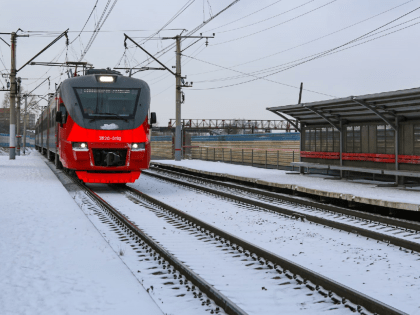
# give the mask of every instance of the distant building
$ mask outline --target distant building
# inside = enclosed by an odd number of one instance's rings
[[[0,133],[8,133],[9,131],[10,119],[10,108],[0,108]],[[32,113],[29,113],[27,119],[26,124],[27,122],[27,129],[34,129],[36,120],[36,115]],[[23,116],[25,115],[21,115],[21,119],[20,123],[21,127],[21,134],[23,131],[24,118]]]

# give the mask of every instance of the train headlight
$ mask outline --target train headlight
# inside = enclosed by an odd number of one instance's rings
[[[131,148],[132,151],[138,151],[145,150],[145,143],[132,143]]]
[[[99,79],[99,81],[105,83],[109,83],[114,82],[114,77],[112,76],[100,76]]]
[[[73,150],[78,151],[88,151],[88,144],[84,142],[73,142],[72,144]]]

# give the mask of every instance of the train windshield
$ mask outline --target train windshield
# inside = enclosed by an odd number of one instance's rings
[[[94,119],[122,119],[126,120],[134,117],[139,99],[140,89],[134,89],[90,88],[74,88],[76,94],[84,117]]]

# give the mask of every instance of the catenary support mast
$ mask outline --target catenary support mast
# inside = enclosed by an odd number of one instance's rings
[[[24,95],[25,101],[25,105],[23,121],[24,126],[23,131],[23,155],[25,155],[26,151],[26,132],[28,116],[27,115],[27,103],[28,95],[26,94]]]
[[[19,76],[17,79],[17,95],[16,114],[16,155],[20,156],[20,146],[21,142],[20,125],[20,120],[21,100],[21,79]]]
[[[182,148],[181,125],[181,69],[181,39],[180,35],[175,37],[176,43],[176,77],[175,75],[176,81],[176,117],[175,140],[175,161],[181,161],[182,155]]]
[[[9,136],[10,134],[9,141],[9,159],[15,159],[16,135],[16,120],[15,105],[17,88],[16,75],[16,34],[14,31],[11,35],[11,60],[10,83],[11,81],[10,90],[10,123]]]

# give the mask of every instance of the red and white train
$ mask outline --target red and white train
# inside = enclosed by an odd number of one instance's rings
[[[62,82],[46,108],[42,113],[36,125],[36,135],[35,144],[36,148],[51,160],[55,160],[56,168],[64,168],[73,173],[82,181],[86,183],[130,183],[138,179],[142,169],[148,169],[151,155],[150,146],[151,124],[156,122],[156,113],[150,113],[150,90],[148,84],[142,80],[123,76],[119,72],[106,69],[91,69],[86,71],[85,75],[67,79]]]

